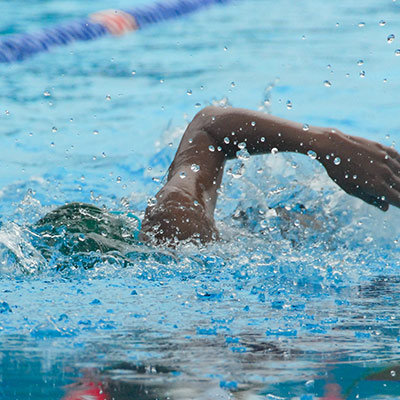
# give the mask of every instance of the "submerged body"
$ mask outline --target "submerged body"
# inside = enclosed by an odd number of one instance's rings
[[[400,155],[393,149],[365,139],[344,134],[336,129],[307,126],[258,112],[234,108],[207,107],[198,113],[186,129],[169,170],[166,184],[156,195],[156,203],[147,208],[139,237],[140,241],[157,245],[162,244],[173,246],[182,241],[209,242],[219,237],[214,218],[214,212],[226,160],[236,158],[237,152],[245,149],[250,155],[265,154],[274,150],[299,153],[311,155],[325,167],[329,176],[346,192],[386,211],[390,204],[400,208]],[[115,216],[93,206],[79,203],[71,203],[50,213],[36,224],[51,235],[62,227],[79,241],[68,250],[105,252],[118,249],[121,241],[130,242],[135,240]]]

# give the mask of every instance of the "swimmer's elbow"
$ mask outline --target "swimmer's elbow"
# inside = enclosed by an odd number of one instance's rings
[[[193,119],[194,120],[200,119],[203,120],[209,120],[218,115],[222,112],[220,111],[225,109],[224,108],[216,106],[206,106],[197,113]]]
[[[226,157],[232,158],[236,154],[237,148],[231,149],[232,145],[229,145],[223,140],[230,128],[226,128],[231,125],[231,121],[235,114],[234,108],[230,107],[208,106],[197,113],[190,124],[185,134],[189,136],[189,139],[193,139],[196,135],[201,134],[201,135],[206,134],[208,137],[211,145],[216,148],[218,147],[224,153]]]
[[[218,128],[221,117],[229,112],[230,109],[216,106],[207,106],[198,112],[193,119],[190,125],[197,129],[207,132],[209,134],[213,134],[216,129],[214,128]]]

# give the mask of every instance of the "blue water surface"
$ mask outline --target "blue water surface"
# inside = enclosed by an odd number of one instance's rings
[[[186,124],[204,105],[217,104],[256,109],[307,124],[329,126],[399,148],[400,37],[398,1],[237,0],[231,3],[211,7],[180,19],[154,25],[135,33],[60,47],[17,64],[0,64],[0,135],[2,143],[0,189],[0,399],[83,399],[89,397],[109,399],[324,399],[397,399],[400,394],[400,316],[398,306],[400,299],[400,210],[391,208],[386,214],[344,193],[332,183],[321,166],[305,156],[276,154],[248,159],[243,157],[228,164],[215,216],[223,241],[200,248],[189,244],[174,250],[131,248],[96,258],[93,254],[45,260],[32,241],[32,224],[51,210],[67,202],[82,201],[116,210],[130,210],[142,217],[145,208],[160,187]],[[3,1],[0,22],[1,34],[31,32],[108,8],[131,8],[151,1],[36,1]],[[84,268],[88,257],[92,268]]]

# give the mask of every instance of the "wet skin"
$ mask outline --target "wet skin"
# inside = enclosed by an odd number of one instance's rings
[[[237,153],[244,145],[250,155],[265,154],[275,148],[281,152],[294,152],[304,154],[312,154],[325,168],[329,176],[346,192],[386,211],[390,204],[400,208],[400,155],[394,149],[366,139],[345,134],[336,129],[312,126],[306,126],[262,113],[243,109],[233,108],[207,107],[198,113],[186,129],[169,170],[167,184],[156,194],[157,204],[147,207],[142,229],[142,238],[158,243],[169,243],[196,238],[204,243],[218,238],[218,232],[215,226],[214,211],[226,160],[235,158]]]
[[[336,129],[312,126],[307,126],[262,113],[238,108],[207,107],[196,115],[185,131],[173,161],[169,168],[167,181],[163,188],[156,194],[156,203],[146,209],[140,237],[140,241],[173,246],[179,241],[191,240],[206,243],[219,238],[214,219],[214,211],[226,161],[235,158],[238,151],[244,147],[250,155],[270,153],[274,148],[281,152],[292,152],[304,154],[312,154],[325,168],[329,176],[346,192],[386,211],[390,204],[400,208],[400,155],[394,149],[366,139],[345,134]],[[65,225],[58,217],[62,219],[70,215],[69,211],[79,209],[79,204],[72,203],[52,212],[39,221],[39,225],[46,221],[56,225]],[[119,239],[109,230],[110,226],[101,228],[106,233],[95,231],[99,225],[96,217],[94,233],[100,233],[103,238]],[[118,223],[106,211],[97,209],[110,220],[111,227]],[[104,246],[96,244],[98,250],[103,251],[111,244]],[[86,228],[92,224],[86,220],[84,233],[89,235]],[[81,204],[82,207],[95,207]],[[99,239],[99,235],[91,239]]]

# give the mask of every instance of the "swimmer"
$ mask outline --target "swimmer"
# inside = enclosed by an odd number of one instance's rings
[[[198,241],[205,243],[218,239],[219,235],[214,221],[214,211],[226,161],[235,158],[238,151],[245,147],[250,156],[269,153],[275,149],[280,152],[292,152],[311,155],[324,166],[331,179],[345,191],[386,212],[390,205],[400,207],[400,154],[391,148],[363,138],[345,134],[336,129],[313,126],[307,126],[259,112],[230,107],[225,108],[209,106],[200,111],[188,126],[182,138],[174,159],[169,168],[167,182],[156,195],[156,203],[147,207],[139,237],[140,241],[174,246],[178,241]],[[72,203],[50,213],[37,224],[43,225],[43,221],[55,223],[60,215],[67,216],[77,216],[78,203]],[[85,227],[84,234],[90,234],[90,227]],[[83,209],[98,208],[82,204]],[[105,251],[109,247],[103,246],[100,250]]]

